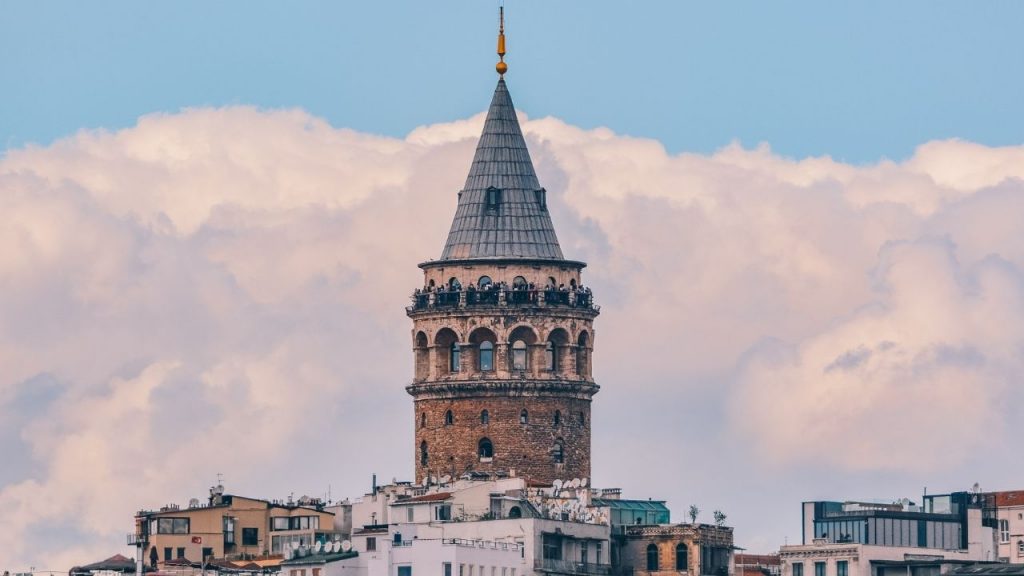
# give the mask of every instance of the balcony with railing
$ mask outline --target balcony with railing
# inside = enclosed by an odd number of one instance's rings
[[[504,307],[508,306],[523,307],[564,307],[591,310],[597,312],[601,309],[593,303],[593,294],[588,288],[562,289],[553,288],[541,289],[503,287],[479,289],[464,289],[460,286],[455,289],[417,290],[411,297],[413,305],[407,308],[408,312],[436,309],[451,309],[473,307]]]
[[[537,558],[535,561],[534,566],[535,571],[552,574],[608,576],[611,574],[611,566],[607,564],[600,564],[584,562],[578,562],[570,560]]]

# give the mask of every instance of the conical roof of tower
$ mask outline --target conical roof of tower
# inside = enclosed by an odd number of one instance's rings
[[[460,193],[456,213],[440,260],[521,258],[530,259],[562,260],[563,256],[546,205],[545,193],[540,186],[505,82],[502,77],[496,87],[465,185]],[[489,189],[497,190],[489,198]]]

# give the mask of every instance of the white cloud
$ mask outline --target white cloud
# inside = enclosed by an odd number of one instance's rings
[[[8,151],[0,164],[0,446],[14,466],[0,472],[0,568],[23,568],[53,558],[56,570],[121,552],[134,510],[199,495],[223,471],[232,491],[274,498],[298,491],[356,495],[371,472],[403,477],[411,474],[411,424],[404,387],[411,372],[406,296],[421,279],[415,264],[439,254],[483,117],[419,128],[402,141],[336,128],[299,110],[267,111],[236,107],[147,116],[129,130],[81,133],[47,147]],[[800,498],[889,494],[930,478],[953,489],[973,482],[1006,483],[1024,472],[1024,464],[983,461],[978,455],[1011,448],[1007,432],[1020,417],[1024,244],[1024,147],[992,148],[960,141],[927,142],[906,162],[853,167],[827,158],[785,159],[763,146],[747,151],[734,144],[711,156],[669,155],[659,143],[541,118],[524,124],[566,255],[591,262],[585,274],[603,308],[596,341],[595,481],[686,504],[723,508],[740,529],[740,540],[775,546]],[[758,493],[779,494],[771,502],[753,501],[745,482],[750,468],[769,470]]]

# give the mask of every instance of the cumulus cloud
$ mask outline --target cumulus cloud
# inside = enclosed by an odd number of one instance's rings
[[[372,472],[407,478],[412,472],[411,414],[403,386],[411,376],[410,326],[401,309],[420,278],[416,263],[439,255],[483,117],[418,128],[402,140],[338,129],[302,111],[231,107],[146,116],[128,130],[82,132],[49,146],[9,150],[0,163],[0,448],[11,466],[0,472],[0,567],[62,569],[121,551],[135,510],[199,496],[222,471],[231,491],[267,497],[298,493],[358,495]],[[828,158],[785,159],[761,147],[729,146],[710,156],[668,154],[658,142],[524,116],[524,126],[566,255],[591,262],[585,277],[604,309],[597,323],[595,371],[603,390],[595,399],[595,483],[622,485],[638,496],[668,497],[678,510],[692,502],[727,510],[743,544],[766,550],[780,543],[800,499],[889,495],[930,477],[954,490],[979,479],[1004,486],[1024,471],[1021,463],[983,464],[985,454],[1011,449],[1012,425],[1020,420],[1024,308],[1024,147],[993,148],[957,140],[925,143],[906,161],[854,167]],[[765,471],[760,492],[779,495],[768,503],[746,491],[751,469]]]

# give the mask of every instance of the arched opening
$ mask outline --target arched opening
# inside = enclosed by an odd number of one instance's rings
[[[520,424],[524,424],[522,425],[528,424],[528,412],[525,408],[521,410],[520,417]]]
[[[414,345],[415,377],[419,380],[423,380],[429,377],[429,372],[430,356],[427,335],[421,331],[416,334]]]
[[[427,416],[426,412],[422,412],[421,414],[420,423],[420,427],[422,428],[426,428],[427,422]]]
[[[483,289],[488,286],[492,285],[493,283],[492,279],[488,275],[484,275],[479,278],[478,283],[478,288]]]
[[[561,425],[561,414],[560,410],[556,410],[553,417],[553,426],[557,428]]]
[[[486,459],[489,460],[493,458],[493,445],[490,439],[485,437],[480,439],[478,443],[478,455],[482,462]]]
[[[553,462],[557,464],[561,464],[564,463],[564,443],[562,439],[558,438],[555,442],[551,450]]]
[[[585,331],[580,333],[577,344],[577,354],[576,371],[578,375],[585,377],[589,375],[589,355],[588,351],[589,345],[589,334]]]
[[[569,349],[568,346],[570,339],[567,331],[561,328],[556,328],[549,333],[545,348],[545,369],[551,372],[559,372],[563,364],[563,357]]]
[[[521,340],[516,340],[512,345],[512,370],[521,371],[525,371],[527,368],[527,346],[525,342]]]
[[[580,411],[578,414],[578,420],[580,425],[583,426],[586,424],[586,417],[584,412]]]
[[[519,506],[512,506],[509,510],[508,517],[513,519],[522,518],[522,512]]]
[[[458,343],[459,338],[455,332],[449,328],[441,328],[434,337],[436,372],[439,375],[459,373],[460,367],[460,352],[461,348]]]
[[[469,342],[477,347],[476,369],[481,372],[489,372],[495,370],[495,346],[497,342],[497,338],[491,330],[481,327],[473,331],[470,335]]]
[[[547,281],[547,287],[551,288],[552,289],[557,288],[558,284],[557,280],[553,277],[549,277]]]
[[[678,571],[688,571],[688,547],[683,543],[679,543],[676,547],[675,569]]]
[[[652,543],[647,546],[646,553],[646,566],[648,571],[657,571],[659,568],[658,563],[658,550],[656,545]]]
[[[489,412],[487,409],[483,409],[480,415],[480,418],[481,424],[485,425],[489,424]]]
[[[428,450],[428,446],[426,441],[422,441],[420,445],[420,462],[421,466],[427,466],[429,461]]]
[[[453,413],[450,409],[445,412],[444,419],[444,424],[445,426],[449,426],[453,425]]]
[[[513,288],[523,289],[527,287],[528,283],[526,279],[522,276],[516,276],[513,280],[512,284]]]
[[[430,279],[428,283],[428,289],[432,290],[436,285],[434,280],[432,279]]]
[[[570,287],[571,289],[575,289],[577,286],[576,280],[573,278],[574,279],[570,279]]]
[[[450,290],[454,290],[456,291],[461,290],[461,284],[457,278],[458,277],[451,277],[448,282],[448,286]]]

